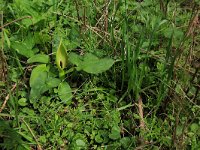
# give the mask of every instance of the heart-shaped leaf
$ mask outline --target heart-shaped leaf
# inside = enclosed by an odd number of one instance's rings
[[[45,83],[47,76],[47,72],[48,70],[45,64],[40,64],[42,65],[39,65],[33,69],[31,74],[30,81],[30,87],[33,88],[37,88],[41,87],[41,85],[45,84]]]
[[[107,70],[114,64],[114,60],[110,59],[111,58],[106,58],[100,59],[92,54],[90,53],[88,53],[84,55],[83,65],[82,66],[84,71],[88,72],[86,73],[91,73],[96,74],[101,73]]]
[[[33,69],[31,74],[30,81],[31,92],[30,93],[30,98],[32,102],[41,96],[41,94],[42,94],[52,88],[56,87],[60,84],[61,80],[50,76],[49,71],[45,64],[41,64],[43,65],[39,65]]]
[[[83,70],[88,73],[96,74],[101,73],[107,70],[114,64],[114,60],[109,58],[104,58],[100,59],[94,55],[90,53],[85,54],[84,56],[80,56],[74,53],[70,53],[69,57],[69,61],[77,66],[76,70],[77,68],[78,72],[79,70]]]
[[[33,56],[27,60],[27,63],[33,63],[37,62],[42,63],[48,63],[49,61],[49,56],[44,54],[38,54]]]
[[[31,92],[30,95],[30,99],[35,99],[47,90],[46,84],[45,83],[48,76],[47,68],[45,64],[41,64],[43,65],[39,65],[33,69],[31,74],[30,81]]]
[[[64,102],[68,104],[71,104],[72,95],[72,91],[68,83],[67,82],[64,82],[60,83],[60,84],[58,88],[58,95],[60,99]]]

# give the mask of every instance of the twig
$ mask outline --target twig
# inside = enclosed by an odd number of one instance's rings
[[[140,121],[140,126],[141,132],[140,130],[141,133],[140,135],[141,137],[140,141],[141,139],[141,146],[144,146],[150,142],[146,140],[145,140],[143,136],[144,135],[143,131],[147,130],[145,129],[145,125],[143,113],[143,104],[141,96],[139,96],[138,103],[138,108],[139,112],[137,113],[139,113]]]
[[[2,106],[0,110],[0,114],[2,111],[5,107],[8,100],[9,100],[10,94],[8,94],[5,98],[5,99]],[[12,88],[11,91],[11,92],[15,89],[17,84],[15,83]]]
[[[138,101],[138,105],[140,120],[140,128],[143,129],[145,128],[145,126],[143,114],[143,104],[142,99],[143,98],[139,97]]]
[[[20,119],[23,121],[30,132],[34,139],[37,144],[37,150],[42,150],[42,148],[37,139],[33,132],[29,126],[25,121],[24,119]]]
[[[25,16],[20,18],[19,18],[12,21],[3,25],[4,26],[0,26],[0,30],[1,29],[13,23],[20,21],[24,19],[29,18],[31,19],[33,17],[29,16]]]
[[[193,17],[191,19],[189,23],[188,28],[186,33],[186,37],[188,37],[190,35],[194,34],[194,30],[197,26],[198,28],[199,21],[199,17],[198,19],[199,15],[199,10],[195,11],[197,12],[193,12],[195,13]]]
[[[0,76],[0,81],[1,79],[4,83],[6,81],[6,77],[7,73],[6,75],[7,69],[7,65],[6,58],[4,54],[4,36],[3,27],[2,30],[1,35],[2,33],[1,42],[2,46],[0,50],[0,60],[1,64],[0,67],[0,71],[1,75]],[[3,26],[3,11],[1,11],[0,14],[1,26]]]
[[[106,34],[108,30],[108,9],[109,5],[108,0],[105,0],[105,6],[106,4],[105,8],[105,12],[104,17],[105,18],[104,25],[104,30]]]

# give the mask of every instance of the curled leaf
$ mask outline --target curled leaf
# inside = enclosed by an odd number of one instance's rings
[[[61,40],[58,47],[56,54],[56,63],[59,70],[61,71],[66,67],[68,59],[68,56],[65,48],[63,44],[62,45],[62,40]]]

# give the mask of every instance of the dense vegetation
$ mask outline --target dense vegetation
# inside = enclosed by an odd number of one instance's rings
[[[106,149],[110,150],[117,149],[189,149],[196,150],[200,149],[200,92],[200,76],[199,72],[200,64],[200,33],[199,0],[93,0],[10,0],[0,0],[1,14],[1,20],[0,83],[0,149],[20,150],[29,149],[69,149],[73,150],[86,149]]]

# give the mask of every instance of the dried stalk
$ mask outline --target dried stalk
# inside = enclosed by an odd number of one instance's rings
[[[0,49],[0,83],[1,81],[4,82],[6,81],[6,79],[7,65],[6,58],[4,54],[4,38],[3,27],[1,30],[1,43],[2,47]],[[1,26],[3,26],[3,11],[1,11],[0,14],[0,18]]]
[[[143,131],[145,129],[145,125],[143,113],[143,104],[142,99],[143,98],[139,97],[138,102],[138,107],[140,119],[140,127]]]
[[[33,17],[29,16],[25,16],[14,20],[10,22],[0,26],[0,29],[2,29],[7,26],[13,23],[20,21],[24,19],[29,18],[31,19]]]
[[[5,108],[6,104],[10,97],[10,94],[8,94],[5,99],[1,108],[0,109],[0,114],[4,108]],[[12,88],[11,91],[11,92],[15,90],[13,89],[15,89],[17,84],[15,83]]]

